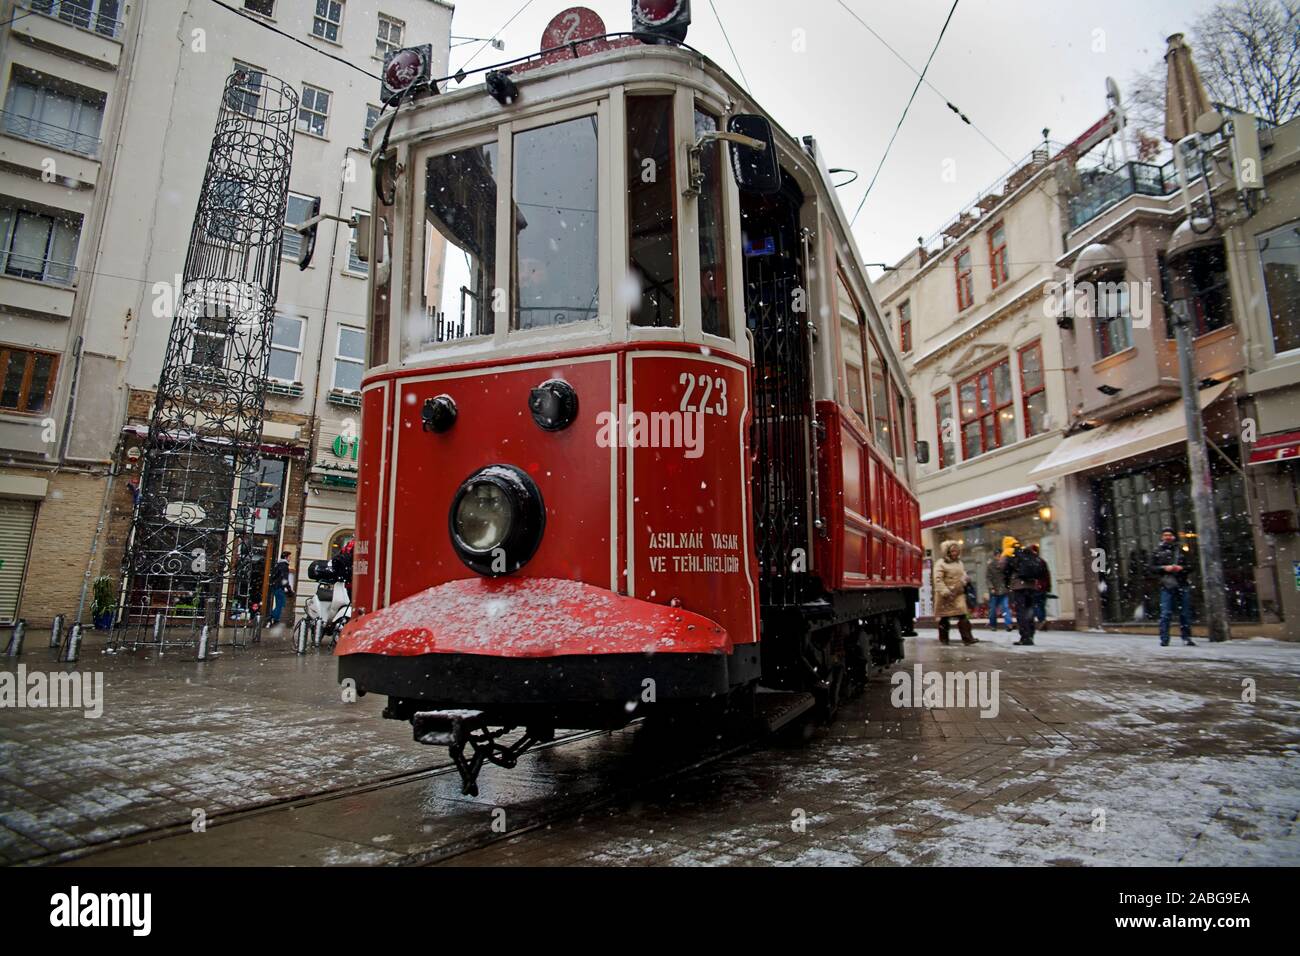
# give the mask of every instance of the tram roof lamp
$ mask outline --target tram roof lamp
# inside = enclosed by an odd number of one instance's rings
[[[643,42],[653,43],[668,42],[684,42],[691,21],[690,0],[633,0],[631,13],[633,30]]]
[[[504,106],[512,105],[519,98],[519,89],[506,70],[489,71],[486,75],[485,80],[488,93],[499,103]]]

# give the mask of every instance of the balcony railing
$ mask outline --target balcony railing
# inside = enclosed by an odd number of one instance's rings
[[[52,259],[25,255],[0,249],[0,277],[8,277],[23,278],[58,286],[73,286],[77,271],[72,263],[60,262]]]
[[[0,111],[4,131],[10,135],[88,157],[94,159],[98,158],[101,140],[92,136],[9,111]]]
[[[22,0],[22,5],[35,12],[59,19],[77,27],[111,39],[119,39],[125,22],[114,17],[120,8],[120,3],[107,2],[103,0]]]
[[[1081,189],[1069,198],[1070,229],[1074,230],[1095,218],[1107,209],[1132,195],[1166,196],[1178,190],[1178,181],[1174,163],[1171,159],[1163,165],[1129,162],[1114,170],[1095,169],[1080,172]]]

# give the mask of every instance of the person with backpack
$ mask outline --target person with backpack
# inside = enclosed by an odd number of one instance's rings
[[[1033,646],[1036,625],[1035,616],[1035,599],[1040,581],[1045,580],[1048,572],[1046,564],[1040,556],[1017,542],[1014,546],[1012,557],[1007,561],[1005,569],[1007,583],[1012,595],[1012,605],[1021,639],[1014,644],[1024,646]]]
[[[1044,561],[1045,573],[1043,578],[1039,580],[1035,596],[1034,609],[1037,625],[1043,625],[1046,621],[1046,604],[1048,597],[1055,597],[1051,594],[1052,580],[1050,570]],[[1029,548],[1033,553],[1041,557],[1040,546],[1036,543],[1032,543]]]
[[[1005,567],[1013,552],[1016,539],[1011,536],[1005,536],[1002,540],[1002,551],[989,567],[989,628],[997,631],[999,615],[1004,619],[1005,629],[1009,632],[1013,629],[1009,590],[1006,583]]]
[[[1160,596],[1159,640],[1161,646],[1168,646],[1170,638],[1170,626],[1176,604],[1178,609],[1181,639],[1185,645],[1196,646],[1191,637],[1191,601],[1187,571],[1174,527],[1166,527],[1162,530],[1161,543],[1153,550],[1149,563],[1149,571],[1159,576]]]
[[[290,552],[286,550],[281,553],[280,558],[273,567],[269,581],[272,599],[272,604],[269,619],[270,626],[278,626],[287,599],[293,595],[293,577],[289,562]]]

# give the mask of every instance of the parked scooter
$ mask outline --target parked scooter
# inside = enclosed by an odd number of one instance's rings
[[[351,554],[347,553],[346,560],[340,560],[344,555],[334,559],[313,561],[308,567],[308,578],[317,582],[317,587],[306,604],[303,624],[307,629],[307,641],[314,641],[318,621],[323,621],[321,643],[334,645],[351,615],[350,585],[351,581]]]

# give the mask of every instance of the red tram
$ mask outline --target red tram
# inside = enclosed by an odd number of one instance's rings
[[[390,699],[384,716],[413,722],[416,740],[450,746],[469,793],[484,759],[505,765],[559,728],[602,728],[704,702],[746,707],[759,687],[812,692],[826,716],[877,667],[899,658],[922,574],[918,507],[912,491],[911,397],[815,141],[787,136],[716,64],[665,36],[607,34],[589,11],[567,11],[553,21],[541,55],[489,73],[485,84],[452,91],[419,82],[420,56],[385,77],[414,83],[373,131],[376,202],[359,244],[370,263],[369,361],[363,391],[353,598],[357,613],[338,645],[340,679]]]

